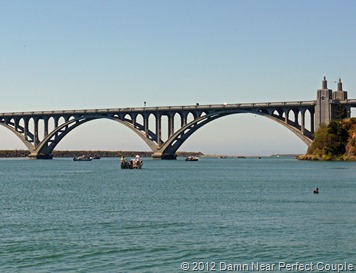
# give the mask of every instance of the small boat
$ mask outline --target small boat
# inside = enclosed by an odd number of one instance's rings
[[[73,161],[90,161],[94,158],[91,157],[82,155],[82,156],[75,157],[74,156]]]
[[[185,161],[197,161],[200,159],[198,157],[194,156],[189,156],[187,157],[186,157]]]
[[[138,155],[134,158],[136,159],[131,159],[130,161],[126,161],[124,156],[121,157],[121,169],[142,169],[143,164],[143,160],[141,159],[139,155]]]

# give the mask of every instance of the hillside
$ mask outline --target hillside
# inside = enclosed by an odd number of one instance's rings
[[[331,122],[328,126],[322,125],[315,133],[315,139],[313,143],[309,148],[306,155],[299,156],[298,159],[307,160],[356,160],[356,118],[348,118],[339,121],[335,121]]]

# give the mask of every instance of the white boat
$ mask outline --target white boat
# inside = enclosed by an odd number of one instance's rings
[[[94,158],[91,157],[82,155],[82,156],[75,157],[74,156],[73,161],[90,161]]]
[[[185,161],[197,161],[200,159],[198,157],[194,156],[189,156],[187,157],[186,157]]]

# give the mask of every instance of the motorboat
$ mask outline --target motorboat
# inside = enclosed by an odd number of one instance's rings
[[[94,158],[88,156],[82,155],[83,156],[78,156],[73,158],[73,161],[90,161]]]
[[[187,157],[186,157],[185,161],[197,161],[200,159],[198,157],[194,156],[189,156]]]
[[[143,160],[141,159],[139,155],[135,155],[137,156],[135,158],[130,160],[131,161],[126,161],[124,156],[121,157],[121,169],[142,169],[143,164]]]

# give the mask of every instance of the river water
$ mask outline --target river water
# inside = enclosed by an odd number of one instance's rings
[[[143,170],[121,170],[117,158],[104,158],[87,162],[75,162],[70,159],[37,160],[19,159],[0,159],[1,184],[0,191],[0,272],[225,272],[229,271],[322,272],[347,272],[356,267],[356,162],[310,162],[281,157],[277,158],[218,159],[203,158],[196,162],[153,160],[145,157]],[[314,187],[319,187],[319,194],[313,194]]]

